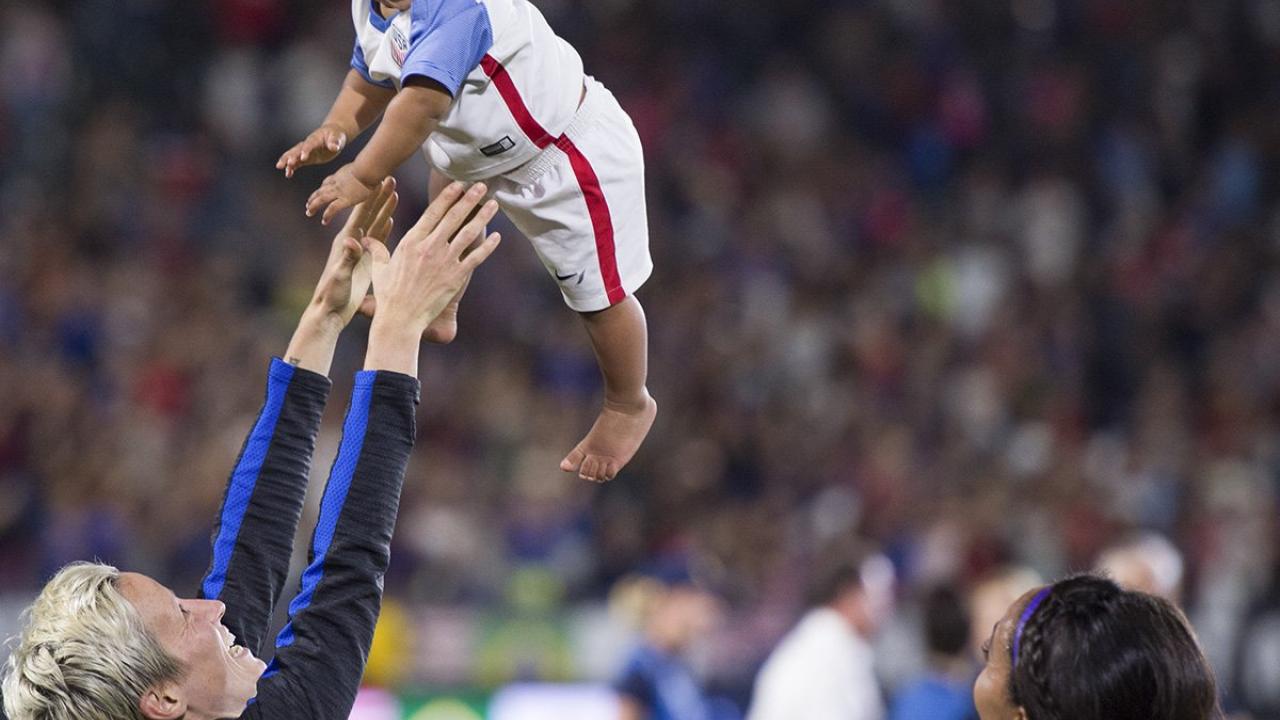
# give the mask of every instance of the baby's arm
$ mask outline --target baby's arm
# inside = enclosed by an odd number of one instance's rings
[[[454,98],[458,96],[468,75],[476,69],[493,44],[493,32],[486,5],[478,0],[433,0],[429,2],[413,2],[409,9],[412,18],[409,46],[401,69],[402,89],[387,108],[381,126],[356,160],[329,177],[307,202],[308,216],[323,211],[323,222],[327,223],[341,210],[362,201],[371,194],[382,177],[392,172],[418,150],[448,111]]]
[[[395,89],[370,82],[355,68],[348,72],[338,96],[323,123],[305,139],[283,154],[276,164],[277,169],[283,169],[286,177],[292,177],[297,167],[325,163],[337,156],[350,139],[358,136],[374,122],[388,107],[396,95]]]
[[[328,177],[307,201],[307,216],[311,215],[323,208],[322,222],[327,225],[339,211],[364,200],[381,179],[392,173],[418,150],[448,111],[452,101],[452,95],[438,82],[422,76],[410,77],[387,107],[382,122],[367,145],[352,162]],[[377,179],[371,180],[377,172],[384,172]]]
[[[377,177],[376,182],[388,175],[418,151],[441,119],[447,113],[452,102],[452,95],[437,82],[421,76],[415,76],[409,79],[387,108],[383,121],[367,145],[353,161],[353,174],[364,183],[377,173],[379,168],[387,168],[387,172]]]

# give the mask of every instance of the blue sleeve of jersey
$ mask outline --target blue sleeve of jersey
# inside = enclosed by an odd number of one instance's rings
[[[369,83],[383,87],[394,87],[394,85],[390,80],[378,81],[372,78],[364,56],[363,50],[358,38],[355,42],[351,62],[351,67],[361,74],[362,77]]]
[[[456,97],[467,75],[477,66],[493,44],[493,34],[486,7],[478,0],[414,0],[411,7],[411,24],[410,45],[402,71],[402,85],[412,76],[422,76],[438,82]]]

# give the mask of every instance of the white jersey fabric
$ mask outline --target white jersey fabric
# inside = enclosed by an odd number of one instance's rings
[[[454,96],[452,106],[424,147],[433,165],[451,178],[468,181],[486,180],[530,161],[542,148],[535,127],[553,138],[560,135],[573,120],[585,82],[582,60],[575,49],[554,33],[538,9],[526,0],[414,0],[409,11],[383,16],[375,0],[352,0],[352,17],[357,35],[351,65],[373,84],[399,88],[405,80],[417,75],[437,82]],[[513,112],[513,92],[523,104]]]
[[[783,639],[765,663],[757,678],[748,720],[882,720],[884,713],[883,701],[874,671],[872,649],[836,611],[824,607],[810,610]]]

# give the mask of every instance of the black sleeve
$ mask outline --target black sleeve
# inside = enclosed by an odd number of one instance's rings
[[[244,646],[259,655],[271,616],[287,576],[294,538],[306,493],[311,462],[322,414],[332,384],[328,378],[273,358],[269,370],[265,401],[242,450],[229,480],[213,538],[212,561],[201,585],[199,597],[222,600],[227,608],[223,621]]]
[[[415,434],[415,411],[420,389],[416,379],[396,373],[366,371],[358,374],[343,430],[343,438],[325,490],[300,590],[289,606],[289,621],[277,638],[275,657],[258,683],[258,694],[241,717],[246,718],[333,720],[348,718],[363,674],[381,602],[383,577],[387,567],[402,485]]]

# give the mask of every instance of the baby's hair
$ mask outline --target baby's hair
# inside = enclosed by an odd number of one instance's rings
[[[1091,575],[1081,575],[1059,582],[1036,596],[1042,601],[1027,614],[1019,640],[1019,656],[1010,673],[1011,695],[1015,704],[1024,708],[1030,720],[1211,720],[1219,717],[1215,678],[1184,615],[1168,601],[1143,593],[1123,590],[1110,580]]]

